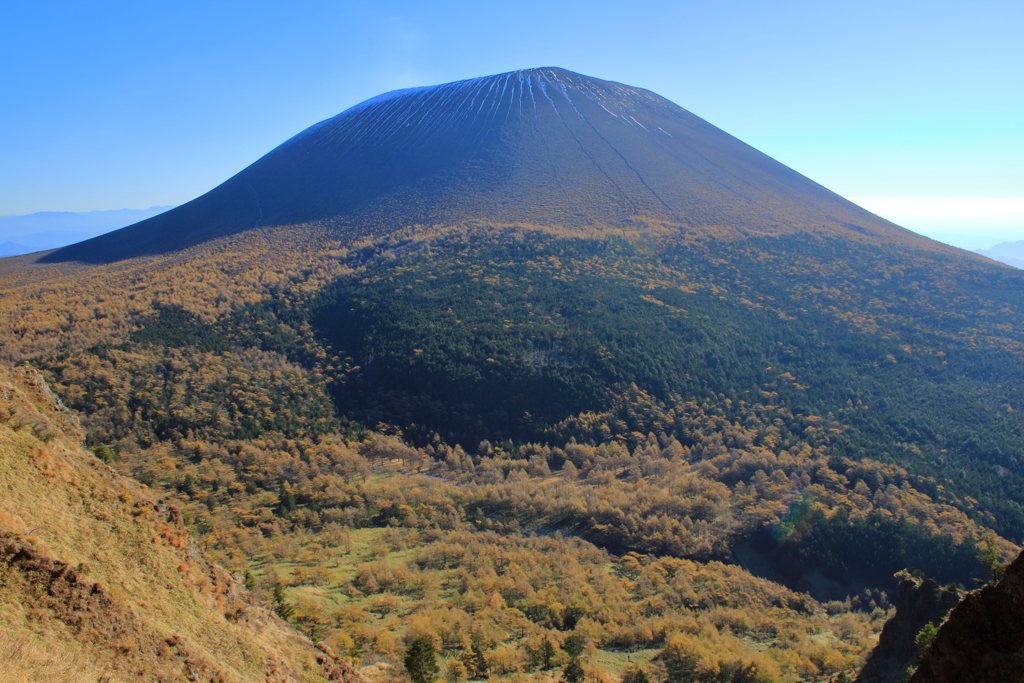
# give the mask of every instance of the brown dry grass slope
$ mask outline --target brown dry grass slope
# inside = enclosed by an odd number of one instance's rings
[[[177,510],[152,499],[144,487],[123,478],[80,447],[82,434],[75,417],[60,404],[35,370],[0,368],[0,668],[4,680],[33,681],[318,681],[359,679],[347,662],[336,658],[325,648],[317,648],[257,602],[232,574],[211,563],[189,535]]]

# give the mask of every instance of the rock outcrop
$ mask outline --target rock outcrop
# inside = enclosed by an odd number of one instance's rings
[[[911,683],[1001,683],[1024,681],[1024,553],[1007,567],[1004,577],[996,584],[987,586],[968,595],[953,611],[921,658],[917,671],[911,679]]]
[[[959,602],[961,595],[959,590],[942,588],[933,580],[923,580],[907,577],[902,580],[899,586],[895,615],[885,624],[878,643],[858,677],[855,683],[902,683],[906,680],[908,668],[916,662],[919,654],[915,642],[916,635],[928,624],[939,624]]]

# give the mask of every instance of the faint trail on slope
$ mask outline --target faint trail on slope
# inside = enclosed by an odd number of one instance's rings
[[[273,250],[273,243],[263,224],[263,214],[259,199],[258,191],[246,180],[246,183],[254,193],[255,201],[258,212],[258,216],[253,228],[259,230],[261,235],[267,243],[267,250],[260,261],[260,266],[265,263]]]
[[[602,135],[598,128],[588,121],[587,124],[592,128],[594,132],[619,158],[625,166],[630,171],[635,174],[640,183],[669,211],[674,211],[673,207],[669,206],[661,197],[647,182],[643,177],[640,172],[635,169],[621,152]]]

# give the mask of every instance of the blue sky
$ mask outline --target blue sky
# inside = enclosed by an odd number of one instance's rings
[[[179,204],[207,191],[300,130],[383,91],[538,66],[555,66],[651,89],[835,191],[910,228],[974,249],[1024,235],[1024,2],[944,2],[606,2],[346,2],[45,2],[0,4],[0,216],[51,210],[85,211]]]

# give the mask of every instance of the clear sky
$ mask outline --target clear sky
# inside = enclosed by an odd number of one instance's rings
[[[810,2],[708,1],[561,2],[557,0],[390,2],[293,1],[55,2],[0,2],[0,215],[133,208],[178,204],[209,190],[300,130],[380,92],[538,66],[556,66],[653,90],[833,190],[905,226],[973,249],[1024,236],[1024,3],[1019,0]]]

